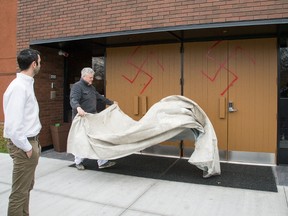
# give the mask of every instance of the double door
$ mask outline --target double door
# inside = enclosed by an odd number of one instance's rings
[[[180,44],[158,45],[107,49],[106,68],[106,92],[107,97],[118,101],[121,108],[124,112],[136,120],[140,119],[152,105],[164,97],[181,93],[182,87],[184,95],[199,104],[209,117],[216,131],[221,158],[225,160],[242,160],[248,162],[255,162],[274,163],[276,149],[277,101],[277,48],[275,39],[255,39],[251,40],[218,41],[185,43],[183,57],[181,62]],[[193,148],[193,143],[184,140],[184,142],[166,142],[156,146],[152,151],[159,154],[190,155]],[[184,74],[181,78],[181,66]],[[180,82],[182,77],[185,82]],[[174,153],[169,150],[173,149]]]

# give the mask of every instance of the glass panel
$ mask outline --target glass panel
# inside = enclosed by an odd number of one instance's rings
[[[105,58],[103,57],[92,57],[92,67],[95,72],[95,77],[93,84],[96,89],[101,95],[105,95],[105,88],[104,84],[105,76]],[[101,100],[98,100],[97,103],[97,111],[99,112],[105,109],[106,105],[104,104],[106,103]]]
[[[285,41],[280,48],[280,87],[279,92],[280,96],[279,105],[279,122],[280,142],[280,148],[287,148],[288,150],[288,49],[287,44],[288,40],[286,37],[285,39],[281,41]]]
[[[280,98],[288,98],[288,50],[287,46],[285,47],[280,48]]]

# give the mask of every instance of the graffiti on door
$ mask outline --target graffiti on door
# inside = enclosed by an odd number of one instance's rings
[[[218,67],[215,72],[211,74],[213,75],[209,75],[208,72],[202,71],[202,74],[208,78],[211,82],[214,82],[222,71],[229,73],[229,78],[231,77],[230,81],[227,86],[220,94],[221,96],[225,95],[228,90],[234,85],[239,78],[235,72],[230,69],[229,70],[228,64],[229,60],[233,58],[238,58],[236,57],[240,54],[245,55],[245,57],[255,65],[255,59],[251,57],[247,51],[240,46],[235,46],[232,50],[232,51],[229,55],[226,60],[222,62],[217,60],[213,55],[213,51],[223,42],[221,41],[217,41],[210,47],[209,48],[207,52],[206,57],[209,61],[212,61],[218,64]]]
[[[222,43],[224,42],[220,40],[215,42],[212,46],[208,48],[205,58],[209,61],[216,63],[217,67],[215,71],[210,72],[202,70],[202,74],[209,80],[212,82],[218,81],[220,73],[228,73],[229,81],[227,85],[220,93],[221,96],[225,95],[230,88],[239,80],[239,76],[237,75],[235,71],[228,66],[229,60],[237,58],[241,55],[248,59],[246,60],[252,62],[255,66],[256,62],[255,59],[243,48],[240,46],[236,46],[231,49],[227,58],[223,61],[217,59],[217,55],[215,53],[219,47]],[[129,66],[134,68],[134,75],[130,76],[130,77],[122,73],[122,77],[131,84],[135,83],[136,80],[139,79],[140,75],[143,75],[147,78],[140,91],[140,94],[143,94],[154,78],[152,71],[148,71],[146,66],[152,62],[157,64],[157,66],[162,73],[164,70],[164,66],[160,62],[157,54],[153,51],[148,51],[147,53],[141,52],[141,46],[138,46],[132,51],[127,60],[127,63]],[[139,59],[142,59],[139,63]],[[135,60],[138,59],[138,61]]]
[[[125,75],[122,75],[122,77],[130,83],[133,84],[140,74],[142,74],[145,76],[147,76],[147,82],[145,82],[143,87],[140,91],[140,94],[142,94],[150,84],[151,83],[153,79],[152,73],[153,72],[144,70],[144,67],[152,61],[155,61],[158,67],[160,68],[161,72],[165,71],[163,66],[160,62],[158,57],[156,53],[152,51],[148,52],[144,58],[144,59],[140,64],[135,62],[133,59],[134,57],[138,57],[136,56],[141,54],[140,53],[141,46],[139,46],[133,50],[130,55],[127,61],[127,62],[130,66],[135,68],[135,74],[134,76],[130,78]]]

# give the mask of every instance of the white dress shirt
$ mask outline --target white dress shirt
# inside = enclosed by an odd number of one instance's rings
[[[37,100],[35,96],[34,89],[34,78],[29,76],[22,73],[17,73],[17,77],[12,81],[6,90],[3,96],[4,120],[4,132],[3,136],[10,139],[16,146],[26,152],[32,149],[32,147],[27,138],[28,137],[32,137],[38,135],[41,129],[41,125],[39,117],[39,108]]]

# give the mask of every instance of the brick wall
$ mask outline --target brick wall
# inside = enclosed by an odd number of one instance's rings
[[[1,46],[0,59],[0,101],[2,102],[3,98],[3,94],[9,84],[15,77],[16,70],[17,66],[16,61],[16,29],[17,7],[17,0],[1,0],[0,27],[0,42]],[[1,102],[0,111],[0,122],[4,122],[3,107]]]
[[[63,103],[64,97],[63,93],[64,89],[64,57],[58,55],[58,49],[55,49],[38,46],[33,46],[32,48],[39,50],[41,54],[41,68],[40,73],[35,76],[35,85],[34,83],[35,93],[39,104],[40,112],[40,116],[42,127],[40,135],[40,140],[42,147],[48,146],[52,144],[52,138],[50,130],[50,125],[54,125],[56,123],[64,123],[63,108]],[[68,86],[76,81],[78,81],[81,75],[80,72],[83,67],[91,67],[92,63],[91,56],[84,53],[78,52],[73,53],[69,53],[67,60],[69,66],[68,70],[69,76]],[[50,99],[50,95],[51,91],[56,91],[56,99]],[[56,79],[50,79],[50,75],[56,75]],[[54,85],[53,90],[51,86],[52,81]]]
[[[42,129],[40,135],[40,140],[42,147],[47,146],[52,144],[52,137],[50,131],[50,125],[63,122],[63,98],[64,62],[63,56],[58,56],[58,50],[54,49],[34,46],[33,48],[39,50],[41,54],[41,69],[39,73],[35,77],[34,89],[35,87],[35,94],[39,103],[41,124],[42,124]],[[56,99],[50,99],[50,93],[52,90],[56,90]],[[56,79],[51,81],[50,76],[51,74],[56,75]],[[51,89],[51,85],[52,81],[55,85],[55,89]]]
[[[288,1],[282,0],[96,0],[84,1],[68,0],[60,0],[54,1],[43,0],[35,1],[19,0],[18,29],[18,47],[24,47],[30,40],[54,38],[112,32],[173,26],[212,23],[270,19],[274,19],[288,17]]]

